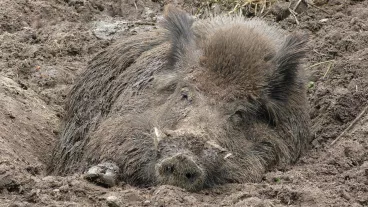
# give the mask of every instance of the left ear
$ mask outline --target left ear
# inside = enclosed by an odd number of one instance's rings
[[[184,11],[177,8],[171,5],[167,5],[165,8],[164,19],[161,24],[166,30],[168,39],[171,43],[171,50],[168,58],[170,63],[168,64],[173,65],[185,54],[187,49],[190,45],[194,43],[194,35],[191,28],[194,21],[192,17]]]
[[[290,94],[293,88],[298,87],[298,74],[300,69],[300,65],[302,60],[305,56],[306,51],[305,46],[307,42],[307,36],[300,34],[292,34],[287,37],[284,43],[281,48],[272,59],[272,60],[276,66],[276,68],[270,79],[268,83],[267,89],[269,98],[280,101],[287,101]]]

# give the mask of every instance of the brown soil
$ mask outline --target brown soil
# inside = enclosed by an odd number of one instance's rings
[[[124,184],[108,189],[90,184],[77,175],[65,177],[47,176],[44,171],[52,147],[58,137],[60,123],[63,116],[63,102],[74,79],[85,67],[88,61],[94,54],[117,40],[137,33],[155,28],[154,24],[163,7],[159,1],[139,0],[135,1],[69,0],[1,0],[0,6],[0,206],[356,206],[368,206],[368,110],[359,117],[368,104],[368,1],[348,0],[318,1],[319,8],[310,7],[298,16],[299,25],[292,16],[278,22],[283,28],[292,31],[302,31],[309,34],[310,42],[309,46],[310,50],[305,65],[310,74],[310,87],[308,92],[311,105],[311,115],[315,137],[310,149],[297,164],[284,171],[275,170],[266,174],[262,183],[230,184],[202,191],[198,193],[190,193],[172,186],[162,186],[143,189],[138,189]],[[335,144],[331,144],[347,127],[348,129]],[[268,19],[274,20],[273,15],[268,15]],[[189,10],[188,4],[181,4]]]

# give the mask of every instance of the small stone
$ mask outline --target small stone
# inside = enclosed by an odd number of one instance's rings
[[[125,21],[97,21],[99,22],[95,22],[94,25],[93,34],[98,38],[104,40],[109,40],[113,39],[117,37],[121,34],[124,34],[128,29],[128,23]]]
[[[61,186],[58,190],[62,192],[68,192],[69,188],[69,186],[68,185],[65,185]]]
[[[197,200],[194,196],[185,196],[183,199],[188,203],[190,203],[194,204],[198,201]]]
[[[55,177],[51,176],[47,176],[43,178],[42,179],[42,180],[48,182],[55,181]]]
[[[313,3],[317,6],[321,6],[328,3],[330,1],[328,0],[313,0]]]
[[[91,167],[84,176],[84,178],[91,182],[107,187],[112,187],[116,185],[117,183],[117,175],[119,171],[119,169],[115,164],[107,162],[103,163],[101,163],[96,166]]]
[[[314,139],[312,142],[312,145],[316,148],[322,147],[321,146],[321,145],[318,139]]]
[[[271,9],[271,13],[276,16],[276,21],[281,21],[286,18],[290,15],[289,7],[289,3],[285,2],[279,2],[281,3],[276,3]]]
[[[147,200],[145,201],[144,201],[143,205],[146,206],[150,206],[148,205],[152,202],[148,200]]]
[[[59,196],[60,194],[60,190],[58,189],[53,189],[52,194],[54,196]]]
[[[107,204],[108,206],[111,207],[119,207],[120,205],[120,203],[117,197],[115,196],[109,196],[106,198]]]
[[[350,24],[355,24],[358,20],[358,18],[354,17],[353,17],[350,22]]]
[[[148,20],[151,19],[155,16],[155,14],[150,8],[146,7],[144,9],[144,13],[143,17]]]
[[[82,183],[78,180],[73,180],[69,183],[73,186],[77,186],[81,184]]]
[[[347,200],[349,201],[353,199],[352,198],[349,193],[344,190],[341,191],[341,196]]]

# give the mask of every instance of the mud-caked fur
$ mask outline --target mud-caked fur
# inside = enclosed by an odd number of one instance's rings
[[[90,63],[72,89],[66,109],[67,113],[60,140],[54,151],[49,169],[50,173],[63,174],[86,171],[89,167],[105,161],[116,163],[120,170],[119,179],[138,186],[165,184],[175,185],[191,190],[199,190],[205,187],[231,182],[252,182],[260,180],[263,173],[275,166],[293,163],[310,142],[308,108],[303,71],[300,67],[305,51],[305,37],[297,34],[288,34],[258,19],[245,20],[241,17],[227,17],[221,16],[209,19],[195,21],[183,11],[169,6],[166,10],[162,29],[124,39],[98,54]]]

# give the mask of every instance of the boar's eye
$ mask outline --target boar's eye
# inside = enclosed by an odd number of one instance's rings
[[[181,95],[181,100],[185,100],[191,102],[192,100],[192,98],[190,92],[188,88],[183,88],[180,93]]]
[[[236,125],[241,125],[243,123],[244,119],[244,114],[242,110],[237,110],[235,113],[230,116],[230,121]]]

